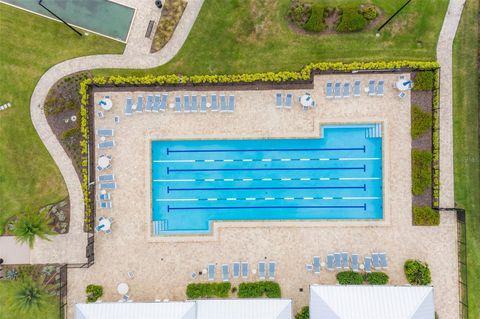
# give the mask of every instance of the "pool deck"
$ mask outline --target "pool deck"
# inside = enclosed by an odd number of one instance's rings
[[[454,214],[442,213],[440,227],[413,227],[411,209],[410,98],[399,99],[392,85],[398,75],[385,74],[373,75],[341,75],[315,76],[314,90],[290,90],[296,98],[307,91],[312,93],[318,108],[304,112],[297,103],[289,110],[275,108],[275,91],[226,91],[236,95],[236,108],[233,113],[177,114],[170,110],[165,113],[132,114],[129,118],[123,115],[124,101],[129,92],[95,93],[95,101],[105,94],[112,96],[114,108],[108,112],[105,119],[95,120],[97,128],[115,128],[115,148],[104,152],[113,156],[113,171],[119,188],[112,192],[113,210],[97,210],[97,216],[103,215],[114,219],[111,235],[97,234],[95,244],[95,264],[89,269],[69,269],[68,292],[69,316],[73,318],[74,303],[85,301],[85,286],[91,283],[101,284],[104,288],[103,301],[117,301],[121,297],[115,290],[119,282],[129,283],[131,300],[150,301],[157,299],[184,300],[187,283],[207,281],[204,274],[194,281],[189,277],[192,271],[200,271],[212,262],[217,263],[217,282],[220,277],[219,269],[221,264],[247,260],[253,268],[260,259],[277,261],[277,280],[281,285],[284,298],[293,298],[295,311],[308,303],[308,285],[315,283],[335,284],[335,272],[322,271],[320,275],[305,272],[305,263],[311,263],[313,255],[319,255],[324,261],[327,254],[337,251],[355,252],[363,256],[375,251],[384,251],[388,255],[390,283],[402,285],[407,283],[403,273],[403,263],[410,258],[425,260],[430,266],[434,285],[436,310],[441,318],[458,318],[457,246],[456,219]],[[284,138],[319,137],[321,123],[383,123],[384,221],[248,222],[215,222],[214,236],[205,236],[200,240],[169,238],[170,242],[149,238],[150,218],[150,162],[149,147],[151,139],[232,138]],[[362,91],[361,98],[326,99],[324,92],[325,80],[362,80],[363,88],[370,78],[385,80],[385,97],[369,97]],[[115,115],[121,115],[121,123],[116,125],[112,122]],[[127,271],[135,271],[135,278],[131,280],[127,278]],[[255,275],[248,280],[256,280]]]

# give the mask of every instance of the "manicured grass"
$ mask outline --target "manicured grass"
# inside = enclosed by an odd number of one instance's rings
[[[0,318],[5,319],[39,319],[38,314],[27,315],[23,314],[20,316],[12,311],[9,310],[11,303],[10,301],[16,290],[16,286],[20,283],[17,281],[2,280],[0,283]],[[59,306],[58,301],[56,297],[50,296],[47,300],[42,312],[42,319],[59,319]]]
[[[11,108],[0,112],[0,232],[1,235],[6,219],[21,211],[28,210],[36,210],[42,206],[62,199],[67,196],[67,191],[60,172],[39,138],[31,122],[29,108],[31,94],[41,75],[50,67],[64,60],[79,56],[103,53],[122,53],[124,44],[94,35],[80,37],[61,24],[0,3],[0,80],[0,105],[9,102],[13,104]]]
[[[404,59],[431,60],[435,59],[435,47],[448,2],[447,0],[430,0],[414,1],[382,30],[380,38],[375,36],[375,31],[336,35],[313,35],[296,33],[288,25],[287,16],[291,0],[206,0],[188,39],[177,56],[167,65],[143,71],[113,70],[105,70],[98,73],[110,75],[119,73],[126,74],[177,73],[188,74],[243,73],[286,70],[297,70],[308,63],[323,61],[368,61]],[[384,10],[385,14],[384,19],[393,14],[404,2],[399,0],[374,0],[370,1]],[[348,5],[354,6],[366,2],[359,0],[330,0],[318,2],[325,6]]]
[[[411,108],[411,135],[413,139],[418,138],[426,132],[432,129],[433,122],[433,118],[431,113],[425,112],[417,105],[413,104]]]
[[[412,149],[412,193],[415,195],[419,195],[423,194],[425,190],[432,186],[432,152],[424,150]]]
[[[469,318],[478,318],[480,311],[480,187],[479,128],[478,75],[477,53],[478,47],[478,29],[477,24],[478,2],[474,0],[467,0],[454,44],[454,85],[453,89],[454,97],[454,131],[455,199],[457,206],[465,208],[467,216],[467,259],[469,298]]]

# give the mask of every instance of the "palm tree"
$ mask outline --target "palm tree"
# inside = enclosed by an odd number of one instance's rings
[[[13,232],[16,237],[17,241],[21,243],[28,243],[29,247],[33,248],[35,240],[37,236],[42,239],[49,240],[47,236],[57,234],[53,231],[52,231],[49,225],[51,222],[51,218],[48,218],[45,213],[26,213],[21,215],[15,223],[13,228]]]
[[[34,281],[30,278],[26,278],[18,284],[12,297],[11,303],[11,307],[14,312],[22,314],[34,314],[40,311],[46,303],[46,299],[48,294],[44,286],[38,282]]]

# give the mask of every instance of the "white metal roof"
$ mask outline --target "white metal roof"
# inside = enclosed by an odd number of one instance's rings
[[[292,319],[292,301],[288,299],[228,299],[224,300],[197,300],[197,319]]]
[[[76,304],[75,315],[75,319],[196,319],[195,302],[191,301],[186,302],[174,302],[142,303],[102,303]]]
[[[310,319],[386,319],[434,319],[434,300],[433,287],[427,286],[404,286],[338,285],[334,286],[328,285],[312,285],[310,288]]]

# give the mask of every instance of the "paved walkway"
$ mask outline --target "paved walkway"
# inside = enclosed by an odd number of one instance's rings
[[[453,149],[453,114],[452,110],[453,100],[452,52],[453,42],[465,2],[465,0],[451,0],[444,21],[437,45],[437,59],[440,64],[440,128],[440,207],[450,208],[455,206],[454,195],[454,172]]]
[[[70,198],[71,212],[70,230],[68,234],[54,236],[51,241],[37,241],[35,247],[30,254],[30,263],[81,263],[85,262],[86,235],[83,231],[83,223],[84,205],[80,182],[70,159],[56,138],[47,122],[42,106],[51,87],[60,79],[70,74],[86,70],[102,68],[151,68],[167,63],[177,54],[185,41],[196,19],[204,0],[189,0],[182,18],[171,39],[163,49],[153,54],[149,54],[151,41],[144,37],[149,21],[154,20],[158,21],[161,13],[151,0],[117,0],[117,2],[137,8],[124,54],[120,55],[100,55],[76,58],[58,64],[49,69],[40,79],[32,95],[30,105],[32,121],[40,137],[61,171],[67,186]]]

